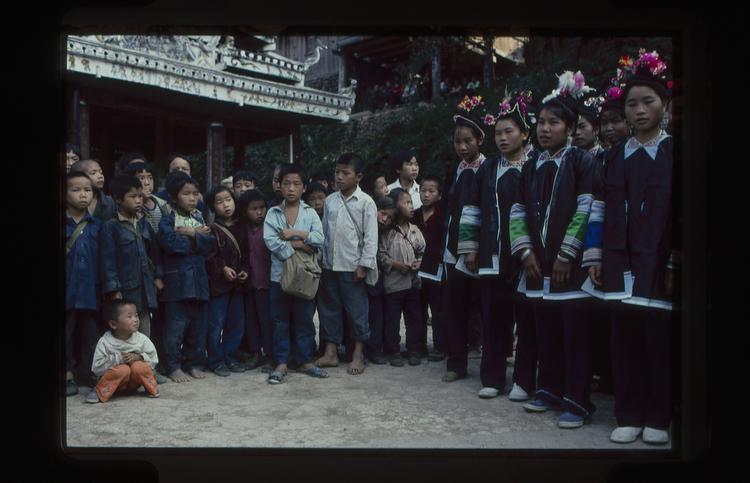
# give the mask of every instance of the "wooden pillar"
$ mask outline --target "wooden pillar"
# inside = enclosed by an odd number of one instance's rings
[[[83,98],[79,102],[80,128],[79,134],[80,136],[80,143],[81,155],[83,159],[89,159],[91,154],[90,147],[90,122],[88,105]]]
[[[73,90],[70,94],[68,106],[68,114],[67,121],[68,119],[67,141],[80,147],[79,124],[80,123],[78,110],[79,96],[78,90]]]
[[[153,159],[151,160],[156,169],[159,174],[166,172],[165,159],[171,153],[170,140],[172,130],[167,117],[159,115],[155,121],[155,128],[154,133],[155,137]]]
[[[206,176],[207,190],[219,184],[224,177],[223,168],[223,163],[225,143],[225,129],[222,123],[218,122],[213,122],[208,126],[207,137],[207,157]]]
[[[106,109],[101,117],[96,119],[96,127],[97,136],[95,136],[94,141],[98,145],[100,154],[100,163],[104,172],[105,179],[110,179],[115,173],[118,168],[115,166],[117,161],[115,158],[113,138],[115,132],[112,128],[112,118]]]
[[[233,154],[234,156],[233,165],[235,172],[244,168],[245,164],[244,160],[245,156],[245,152],[244,133],[238,130],[233,130]]]

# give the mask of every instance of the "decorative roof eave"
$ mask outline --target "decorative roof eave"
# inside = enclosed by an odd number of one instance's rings
[[[354,101],[354,92],[350,90],[342,95],[245,76],[183,62],[154,54],[101,43],[80,37],[69,36],[67,40],[67,52],[66,67],[68,71],[157,87],[215,100],[276,110],[282,110],[310,116],[343,121],[348,121]]]

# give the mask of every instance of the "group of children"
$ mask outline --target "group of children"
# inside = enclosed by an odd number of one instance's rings
[[[86,398],[95,403],[143,385],[150,396],[158,396],[156,364],[176,383],[204,377],[203,368],[222,376],[263,366],[270,384],[283,384],[290,366],[314,378],[328,378],[325,368],[339,366],[343,345],[350,375],[363,374],[367,363],[399,365],[446,360],[445,383],[467,377],[473,300],[478,300],[482,341],[479,398],[505,395],[507,359],[516,349],[510,400],[520,401],[527,412],[560,411],[560,428],[580,428],[596,410],[590,399],[592,376],[611,381],[617,425],[609,438],[618,443],[634,442],[641,433],[646,444],[668,443],[672,413],[672,311],[680,258],[678,231],[670,228],[680,218],[672,199],[672,140],[665,130],[672,85],[663,59],[655,52],[640,51],[637,59],[622,57],[611,85],[599,96],[578,71],[560,74],[558,87],[534,110],[532,92],[520,90],[508,95],[497,109],[478,117],[482,99],[465,97],[454,119],[453,145],[459,160],[443,177],[427,176],[418,185],[419,165],[416,149],[401,150],[389,159],[397,180],[389,185],[384,171],[370,168],[353,152],[339,156],[334,169],[335,189],[307,177],[299,164],[279,165],[274,172],[274,198],[269,208],[252,172],[235,172],[231,186],[218,185],[203,198],[185,157],[171,156],[165,191],[154,196],[154,174],[142,155],[126,156],[106,195],[100,166],[69,149],[67,185],[67,311],[66,334],[68,395],[75,393],[74,332],[80,333],[79,377],[96,388]],[[488,159],[481,152],[486,132],[481,124],[492,127],[499,155]],[[99,339],[98,314],[103,307],[109,331]],[[313,317],[318,310],[320,346],[316,350]],[[400,322],[405,320],[405,352],[401,351]],[[427,324],[433,326],[431,351],[427,339]]]

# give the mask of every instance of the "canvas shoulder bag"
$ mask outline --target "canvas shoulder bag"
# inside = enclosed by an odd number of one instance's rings
[[[295,249],[293,255],[284,261],[280,284],[282,291],[290,295],[306,300],[313,300],[317,293],[322,272],[315,254],[309,254],[299,249]],[[291,228],[287,222],[287,227]]]

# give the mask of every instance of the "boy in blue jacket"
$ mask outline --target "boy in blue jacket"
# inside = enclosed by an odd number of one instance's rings
[[[78,369],[79,381],[92,387],[96,385],[96,380],[90,370],[95,348],[99,335],[97,327],[97,312],[99,308],[99,290],[97,272],[100,222],[88,212],[94,191],[93,181],[83,172],[72,172],[66,176],[66,218],[65,222],[66,240],[65,244],[66,260],[66,314],[65,337],[66,369],[66,395],[71,396],[79,393],[73,372]],[[75,333],[81,340],[78,365],[73,358],[73,337]]]
[[[176,382],[190,382],[185,372],[194,378],[201,379],[206,376],[196,367],[205,364],[209,293],[208,278],[205,266],[205,258],[210,252],[215,242],[215,238],[205,223],[201,214],[196,208],[199,196],[198,182],[184,173],[174,172],[167,178],[166,186],[174,211],[161,219],[157,238],[163,253],[164,289],[160,300],[164,303],[165,325],[165,365],[169,378]],[[184,342],[184,350],[180,349]]]
[[[142,183],[134,175],[117,175],[110,180],[110,190],[117,205],[117,211],[114,217],[102,225],[100,240],[100,254],[102,290],[109,300],[129,300],[136,306],[140,322],[140,332],[149,337],[151,336],[150,312],[158,309],[157,290],[163,289],[161,259],[154,231],[142,211],[143,203]]]

